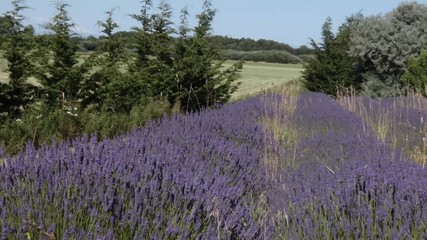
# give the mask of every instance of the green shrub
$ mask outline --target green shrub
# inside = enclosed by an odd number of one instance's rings
[[[248,51],[224,50],[222,50],[223,58],[229,60],[239,60],[259,62],[279,63],[288,64],[294,64],[301,63],[301,59],[298,57],[286,51],[282,50],[270,50]]]
[[[424,96],[427,96],[427,50],[425,50],[417,57],[410,58],[408,62],[408,67],[402,78],[409,85],[416,91]]]
[[[163,114],[168,112],[170,108],[166,101],[154,101],[154,100],[134,106],[129,114],[118,112],[100,112],[91,107],[81,110],[76,103],[60,108],[50,109],[44,104],[34,104],[24,113],[20,119],[8,119],[2,122],[0,126],[0,145],[4,145],[6,152],[10,154],[14,154],[24,149],[27,142],[33,142],[37,147],[57,141],[64,141],[73,139],[85,134],[96,133],[101,139],[114,136],[128,131],[135,127],[142,127],[148,120],[161,118]]]
[[[350,37],[351,29],[359,20],[361,16],[357,15],[348,18],[346,22],[339,27],[337,35],[332,32],[332,21],[329,17],[322,26],[322,43],[317,43],[312,39],[312,45],[315,50],[314,57],[306,59],[306,63],[304,64],[303,81],[306,88],[311,91],[322,92],[331,96],[336,96],[338,92],[342,92],[344,89],[351,88],[358,90],[361,88],[361,80],[358,75],[358,65],[356,59],[347,53],[350,47]]]

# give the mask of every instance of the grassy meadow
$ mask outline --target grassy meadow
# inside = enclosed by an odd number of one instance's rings
[[[4,82],[2,83],[8,82],[8,73],[6,72],[7,68],[7,60],[2,56],[2,52],[0,50],[0,82]]]
[[[241,81],[241,84],[239,88],[233,95],[233,99],[237,99],[242,97],[254,95],[258,93],[272,88],[277,87],[289,81],[299,79],[303,70],[302,65],[298,64],[282,64],[274,63],[252,62],[245,62],[239,81]],[[230,61],[224,64],[225,67],[229,67],[234,62]]]

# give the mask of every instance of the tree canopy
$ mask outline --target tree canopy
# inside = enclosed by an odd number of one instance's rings
[[[303,73],[304,84],[307,89],[313,91],[320,91],[332,96],[336,96],[338,92],[340,92],[347,88],[359,89],[361,84],[357,74],[357,65],[354,64],[355,60],[353,57],[348,54],[351,28],[359,21],[362,16],[360,14],[347,18],[346,23],[339,27],[338,33],[335,35],[332,31],[332,18],[327,18],[322,28],[322,43],[317,43],[312,39],[312,46],[315,50],[315,58],[309,60],[305,65],[305,69]]]
[[[426,97],[427,97],[427,50],[424,50],[419,56],[415,57],[411,57],[408,62],[408,66],[403,76],[403,80],[417,92],[422,95]]]
[[[420,54],[427,46],[427,6],[416,2],[405,2],[389,13],[384,15],[368,16],[363,16],[359,14],[349,18],[339,29],[335,36],[331,30],[332,21],[328,19],[323,26],[322,32],[323,42],[319,44],[312,42],[315,52],[315,59],[310,60],[305,66],[304,77],[306,86],[309,90],[324,92],[333,96],[338,89],[352,87],[358,93],[375,97],[395,96],[404,94],[413,87],[410,83],[415,81],[407,81],[402,77],[408,67],[408,60]]]
[[[15,118],[20,116],[23,110],[32,99],[31,94],[32,87],[28,84],[27,79],[30,77],[34,67],[31,61],[31,54],[32,48],[31,44],[34,43],[32,32],[27,29],[23,24],[24,17],[22,12],[27,8],[24,0],[13,0],[12,3],[13,9],[5,14],[3,18],[4,22],[3,28],[4,33],[3,38],[5,41],[5,52],[4,54],[8,62],[9,82],[6,84],[0,82],[0,112],[7,112],[11,118]]]
[[[361,62],[363,67],[361,72],[363,83],[363,92],[368,95],[375,96],[390,96],[404,94],[403,90],[407,88],[406,83],[402,80],[402,76],[407,66],[409,58],[419,55],[422,50],[426,48],[427,36],[427,6],[416,2],[407,2],[401,4],[391,12],[383,16],[369,16],[362,19],[352,30],[350,41],[350,54],[355,57]]]

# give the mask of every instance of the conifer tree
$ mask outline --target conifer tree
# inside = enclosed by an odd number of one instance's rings
[[[142,100],[151,99],[161,99],[168,98],[172,95],[173,69],[173,60],[172,56],[173,48],[173,39],[171,35],[174,31],[171,20],[172,10],[167,0],[161,0],[157,9],[159,13],[153,13],[153,2],[150,0],[144,0],[139,14],[130,15],[139,22],[140,26],[133,29],[136,33],[135,46],[137,56],[135,61],[130,67],[130,73],[134,88],[132,92]],[[134,91],[139,89],[139,93]]]
[[[2,16],[0,16],[0,49],[6,49],[6,47],[4,43],[6,42],[6,37],[8,34],[12,26],[13,22],[10,15],[6,13]]]
[[[190,90],[189,86],[191,86],[189,83],[191,80],[188,75],[186,68],[190,66],[191,62],[190,45],[190,34],[191,30],[188,21],[189,13],[187,8],[183,8],[181,11],[180,20],[180,25],[178,31],[179,35],[175,42],[174,47],[174,72],[175,76],[174,83],[172,86],[172,95],[170,96],[172,100],[172,105],[178,106],[184,110],[188,110],[187,107],[189,101],[185,102],[184,99],[187,97],[189,100],[189,95],[188,93]]]
[[[360,19],[362,15],[355,15],[348,18],[346,22],[342,25],[340,27],[336,36],[332,31],[332,19],[328,17],[322,27],[322,43],[317,43],[313,40],[311,40],[311,44],[315,51],[314,53],[315,57],[314,59],[310,59],[304,67],[305,69],[303,73],[304,83],[305,87],[309,90],[322,92],[331,96],[336,96],[337,93],[351,87],[358,91],[361,87],[361,78],[358,74],[358,66],[355,58],[349,55],[348,53],[350,46],[349,44],[350,40],[351,27],[355,25]]]
[[[141,25],[133,28],[134,34],[133,33],[134,38],[133,47],[136,53],[135,60],[128,63],[128,73],[122,81],[122,84],[116,83],[115,91],[119,93],[124,90],[126,93],[123,100],[129,108],[145,100],[150,92],[149,83],[150,85],[151,77],[148,68],[150,63],[150,59],[153,55],[153,41],[152,37],[153,27],[153,17],[150,11],[152,10],[153,4],[151,0],[141,0],[142,6],[139,14],[133,14],[130,16],[138,22]]]
[[[88,69],[84,69],[85,65],[77,66],[78,60],[77,52],[78,48],[75,43],[71,40],[72,33],[71,28],[74,26],[67,10],[68,4],[62,1],[58,1],[56,4],[57,13],[53,18],[51,23],[47,24],[47,29],[51,30],[54,34],[50,43],[50,50],[53,55],[53,62],[45,61],[46,72],[40,74],[41,80],[46,92],[46,99],[49,106],[55,106],[60,100],[64,102],[77,100],[78,95],[81,85],[81,80]]]
[[[106,38],[105,40],[101,42],[101,44],[102,52],[106,52],[107,54],[107,65],[109,66],[113,65],[119,61],[122,56],[123,50],[123,48],[120,42],[114,34],[115,30],[119,28],[119,25],[114,21],[113,17],[114,13],[114,9],[112,9],[106,12],[107,16],[107,19],[103,22],[99,21],[98,24],[102,28],[101,32],[105,34]]]
[[[167,0],[162,0],[158,7],[159,13],[152,15],[152,32],[151,36],[152,42],[151,57],[148,61],[147,69],[147,73],[149,76],[149,81],[147,82],[148,90],[147,94],[154,97],[158,96],[163,97],[163,96],[168,97],[171,95],[171,86],[173,83],[174,74],[173,73],[173,60],[172,53],[173,39],[171,35],[175,31],[172,27],[173,23],[171,20],[172,14],[172,10]]]
[[[153,5],[152,0],[142,0],[142,6],[139,14],[132,14],[131,17],[140,23],[140,27],[133,28],[133,30],[137,32],[136,42],[135,47],[136,47],[137,57],[135,63],[135,65],[130,68],[134,72],[139,72],[146,68],[148,65],[149,58],[152,54],[152,41],[151,34],[153,30],[152,23],[153,19],[150,11]]]
[[[215,59],[221,59],[219,51],[209,44],[209,38],[211,35],[212,26],[211,25],[216,12],[213,8],[210,0],[206,0],[203,5],[203,11],[197,16],[198,24],[194,29],[194,35],[189,35],[190,31],[187,19],[188,13],[185,9],[182,13],[181,20],[180,35],[175,47],[176,54],[175,61],[175,69],[176,97],[183,110],[190,111],[198,110],[202,108],[209,107],[219,103],[225,103],[231,98],[231,94],[237,90],[239,83],[234,82],[239,78],[239,73],[242,68],[242,62],[238,62],[228,69],[222,70],[224,61],[215,61]]]
[[[121,72],[120,69],[122,62],[127,59],[124,55],[124,48],[115,32],[120,26],[113,20],[114,8],[106,12],[107,18],[104,22],[100,21],[98,23],[101,28],[101,32],[106,35],[100,40],[100,46],[99,51],[93,54],[88,61],[92,62],[91,66],[93,66],[98,70],[91,75],[84,83],[81,95],[83,99],[82,103],[84,107],[90,104],[96,105],[99,110],[117,112],[122,111],[126,112],[130,111],[134,102],[129,99],[132,91],[129,79],[126,74]]]
[[[6,41],[5,56],[8,62],[9,82],[6,84],[0,83],[0,112],[7,112],[10,117],[14,118],[19,117],[24,107],[31,101],[32,97],[29,91],[33,88],[27,82],[28,77],[32,75],[33,66],[30,59],[31,48],[31,44],[33,41],[32,33],[27,31],[23,24],[24,17],[21,12],[27,8],[24,4],[25,0],[12,0],[13,9],[5,14],[5,19],[10,19],[10,25],[6,33]]]

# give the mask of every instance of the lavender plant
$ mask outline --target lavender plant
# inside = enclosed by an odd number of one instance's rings
[[[261,238],[262,227],[254,214],[255,207],[252,203],[267,188],[260,163],[263,145],[263,130],[255,121],[261,110],[259,98],[226,106],[219,110],[204,111],[200,114],[166,117],[161,122],[152,122],[145,128],[99,142],[96,135],[67,142],[57,143],[37,150],[29,143],[25,151],[0,163],[0,226],[2,239],[36,239],[49,236],[55,239],[222,239],[238,238],[242,239]]]
[[[407,154],[378,137],[376,132],[357,114],[341,107],[339,103],[323,94],[307,93],[299,96],[296,102],[281,94],[268,94],[211,110],[184,115],[175,115],[151,122],[143,129],[137,129],[110,139],[99,140],[95,134],[68,142],[57,142],[36,150],[30,142],[25,151],[13,157],[5,156],[4,151],[0,151],[0,239],[244,239],[422,239],[427,237],[427,176],[425,168],[409,160]],[[424,110],[422,106],[407,108],[411,104],[400,99],[381,101],[377,113],[386,105],[400,110],[399,121],[406,119],[413,126],[419,123],[414,120]],[[265,160],[266,150],[273,157],[275,162]],[[289,149],[293,149],[292,164],[289,164]],[[376,102],[366,98],[366,103],[376,107]],[[297,133],[290,141],[289,129]],[[278,163],[271,175],[271,163]],[[269,128],[269,123],[274,123],[274,128]],[[290,103],[295,104],[289,112]]]
[[[274,212],[284,212],[286,217],[281,223],[276,221],[277,236],[289,239],[369,239],[421,239],[426,237],[427,227],[427,215],[425,211],[427,200],[427,176],[425,170],[418,165],[408,161],[403,154],[378,140],[372,131],[367,131],[360,118],[356,115],[343,109],[334,101],[325,95],[310,93],[301,96],[292,120],[298,128],[301,136],[297,158],[298,166],[283,174],[282,190],[270,195],[274,208]]]
[[[376,100],[364,97],[350,97],[342,98],[340,101],[343,106],[360,115],[363,121],[367,127],[373,129],[375,133],[380,140],[394,149],[398,149],[406,154],[407,157],[425,167],[426,163],[426,154],[427,146],[426,138],[427,130],[426,126],[427,110],[427,102],[425,98],[414,96],[406,96],[408,97],[385,98]]]

